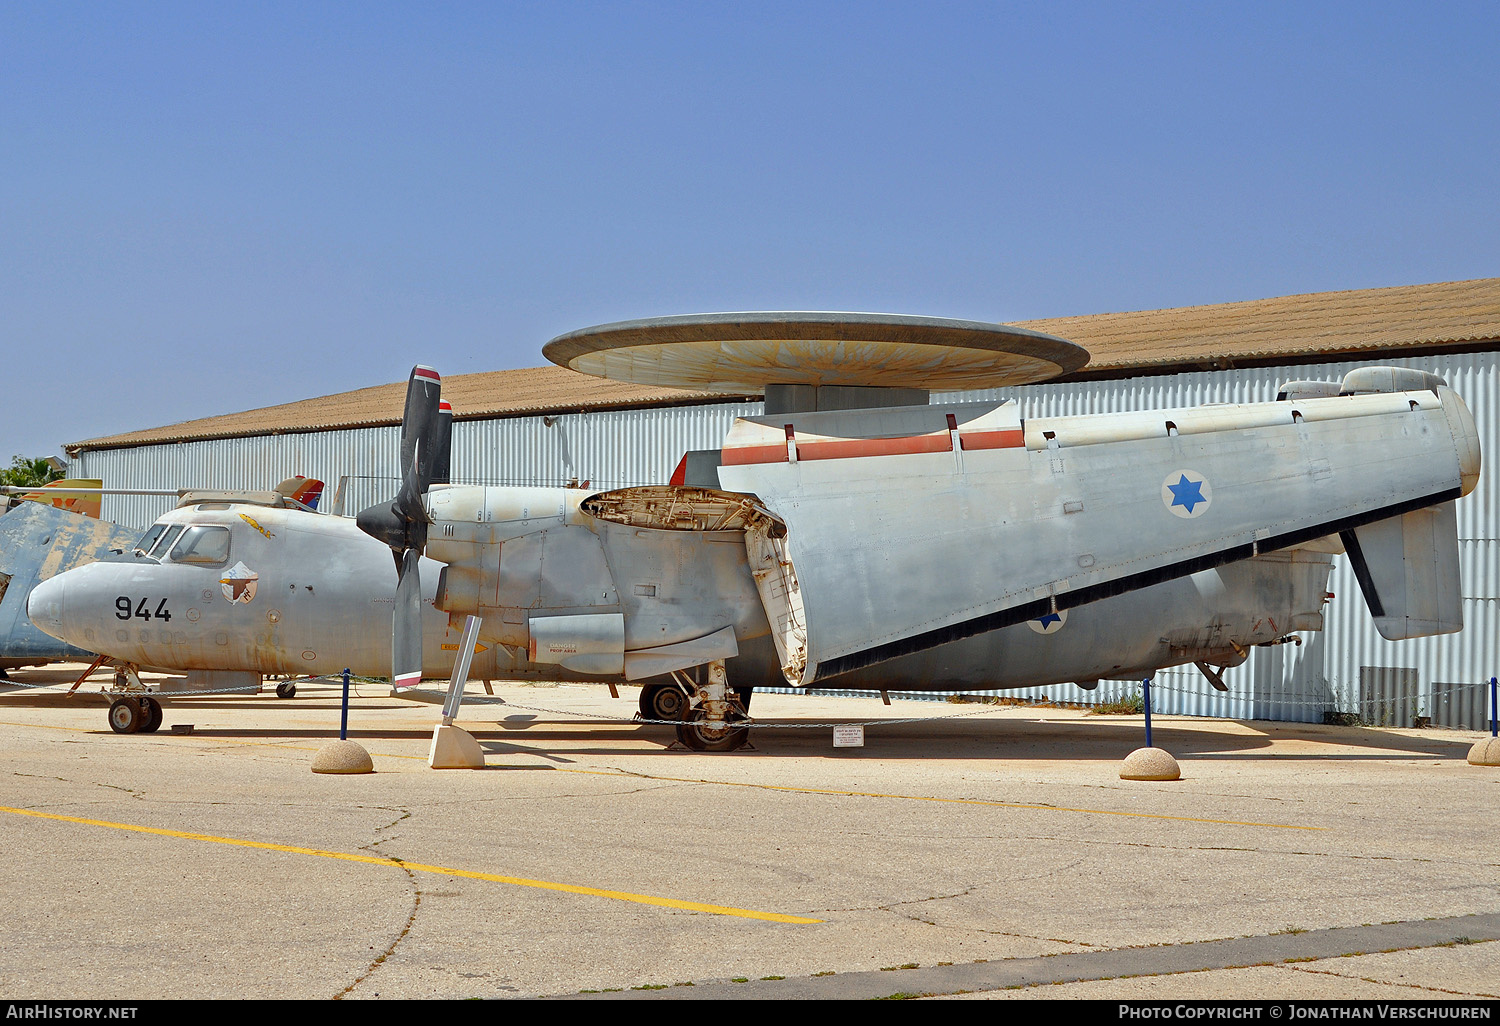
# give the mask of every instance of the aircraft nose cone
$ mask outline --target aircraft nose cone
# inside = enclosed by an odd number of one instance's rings
[[[38,583],[32,590],[27,599],[27,611],[28,615],[37,628],[48,634],[61,640],[68,640],[63,636],[64,622],[64,600],[66,586],[59,576]]]

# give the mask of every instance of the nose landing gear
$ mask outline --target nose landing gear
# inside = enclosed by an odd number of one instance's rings
[[[161,726],[163,718],[163,708],[157,700],[148,696],[137,697],[129,696],[116,699],[109,708],[108,721],[112,730],[117,733],[126,734],[139,732],[150,733],[157,731]]]
[[[157,731],[163,723],[163,709],[158,700],[149,695],[132,666],[116,666],[114,677],[114,691],[124,693],[114,699],[109,708],[108,721],[112,730],[117,733],[126,734],[139,732],[150,733]]]

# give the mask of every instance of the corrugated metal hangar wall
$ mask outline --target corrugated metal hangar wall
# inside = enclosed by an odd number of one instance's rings
[[[1416,367],[1443,375],[1469,405],[1478,425],[1486,465],[1475,493],[1457,502],[1466,629],[1453,636],[1389,643],[1378,636],[1345,559],[1336,560],[1323,632],[1302,635],[1303,644],[1254,649],[1248,663],[1226,672],[1227,696],[1212,689],[1193,667],[1162,671],[1153,683],[1153,705],[1158,711],[1241,718],[1317,721],[1328,711],[1357,712],[1368,722],[1406,725],[1423,715],[1440,725],[1479,728],[1488,716],[1484,681],[1500,671],[1500,485],[1492,464],[1500,453],[1498,352],[1484,352],[1262,368],[1152,375],[934,396],[935,403],[1015,397],[1025,416],[1056,416],[1274,399],[1278,383],[1293,379],[1339,379],[1351,369],[1375,363]],[[761,413],[760,403],[737,402],[458,421],[454,426],[454,480],[465,483],[561,485],[575,480],[599,489],[665,482],[685,450],[718,448],[735,417]],[[386,427],[261,436],[80,452],[71,474],[131,488],[267,488],[295,473],[326,481],[325,508],[338,501],[347,513],[395,494],[398,428]],[[1105,681],[1092,694],[1067,684],[1006,694],[1092,704],[1129,695],[1140,683]],[[162,498],[106,496],[104,518],[144,528],[171,505]]]

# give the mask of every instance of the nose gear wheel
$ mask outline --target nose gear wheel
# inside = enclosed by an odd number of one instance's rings
[[[140,732],[151,733],[159,729],[163,719],[163,711],[159,702],[152,697],[125,697],[114,700],[109,709],[108,722],[114,732],[124,734]]]

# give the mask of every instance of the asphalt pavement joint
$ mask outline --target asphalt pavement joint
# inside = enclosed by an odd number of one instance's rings
[[[1284,963],[1274,968],[1292,972],[1335,979],[1356,979],[1369,984],[1407,988],[1417,992],[1414,998],[1432,995],[1447,995],[1459,997],[1472,997],[1470,993],[1438,987],[1379,978],[1338,973],[1327,970],[1315,969],[1306,966]]]
[[[952,995],[1073,983],[1187,975],[1205,971],[1261,967],[1283,969],[1300,962],[1490,942],[1500,939],[1500,913],[1480,913],[1471,915],[1317,930],[1289,930],[1237,938],[1135,946],[953,964],[900,966],[901,972],[863,970],[836,974],[825,978],[799,977],[725,985],[718,981],[702,981],[691,996],[701,999],[788,999],[825,998],[858,999]],[[1368,982],[1411,987],[1424,993],[1457,993],[1463,996],[1496,997],[1383,979]],[[589,997],[629,999],[647,995],[618,993],[598,995],[556,995],[563,999]],[[1327,973],[1328,977],[1366,979],[1362,976]],[[674,991],[657,996],[671,998],[690,996]]]
[[[125,794],[138,801],[143,801],[147,800],[147,796],[145,792],[137,789],[106,782],[96,782],[96,786],[108,790],[118,791]]]

